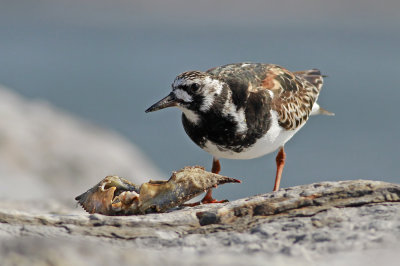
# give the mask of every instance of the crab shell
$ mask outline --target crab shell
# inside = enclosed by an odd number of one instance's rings
[[[89,213],[98,213],[108,215],[125,215],[142,214],[156,212],[164,212],[169,209],[178,206],[211,188],[224,183],[240,183],[240,180],[234,179],[205,171],[203,167],[195,166],[193,167],[186,167],[176,172],[174,172],[168,181],[150,181],[141,185],[140,188],[126,180],[117,176],[108,176],[95,186],[79,196],[75,198],[82,207]]]
[[[118,207],[118,200],[122,196],[128,192],[134,194],[138,195],[139,189],[136,185],[123,178],[116,176],[107,176],[101,181],[96,185],[84,193],[80,195],[75,198],[82,207],[89,213],[96,213],[108,215],[115,215],[119,212]]]

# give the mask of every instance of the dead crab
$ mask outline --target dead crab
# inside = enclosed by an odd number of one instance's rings
[[[75,198],[82,207],[89,213],[98,213],[108,215],[128,215],[143,214],[155,212],[163,212],[171,208],[176,207],[204,192],[211,188],[224,183],[239,183],[242,181],[205,171],[203,167],[195,166],[193,167],[186,167],[176,172],[174,172],[168,181],[155,181],[151,180],[147,183],[142,184],[140,187],[124,179],[117,176],[108,176],[92,188]]]

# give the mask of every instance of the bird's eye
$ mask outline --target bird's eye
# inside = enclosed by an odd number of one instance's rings
[[[198,83],[192,83],[190,87],[191,91],[195,91],[199,90],[200,86]]]

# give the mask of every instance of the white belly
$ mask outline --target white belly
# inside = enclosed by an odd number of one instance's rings
[[[217,158],[238,159],[251,159],[259,157],[273,152],[284,145],[287,141],[291,139],[293,136],[304,124],[300,126],[294,130],[287,130],[278,125],[277,114],[275,111],[271,111],[271,126],[266,135],[256,141],[253,145],[239,153],[230,150],[222,149],[212,142],[211,141],[207,141],[203,149]]]

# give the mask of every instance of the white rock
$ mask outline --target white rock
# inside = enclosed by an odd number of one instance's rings
[[[23,199],[51,197],[73,199],[79,192],[83,192],[92,184],[107,175],[113,174],[125,177],[134,182],[141,183],[146,181],[150,178],[156,178],[161,176],[155,166],[130,142],[116,133],[96,126],[65,113],[48,103],[40,100],[31,100],[25,99],[8,89],[0,86],[0,178],[1,182],[0,191],[0,198],[16,198]],[[14,193],[17,189],[21,193]]]

